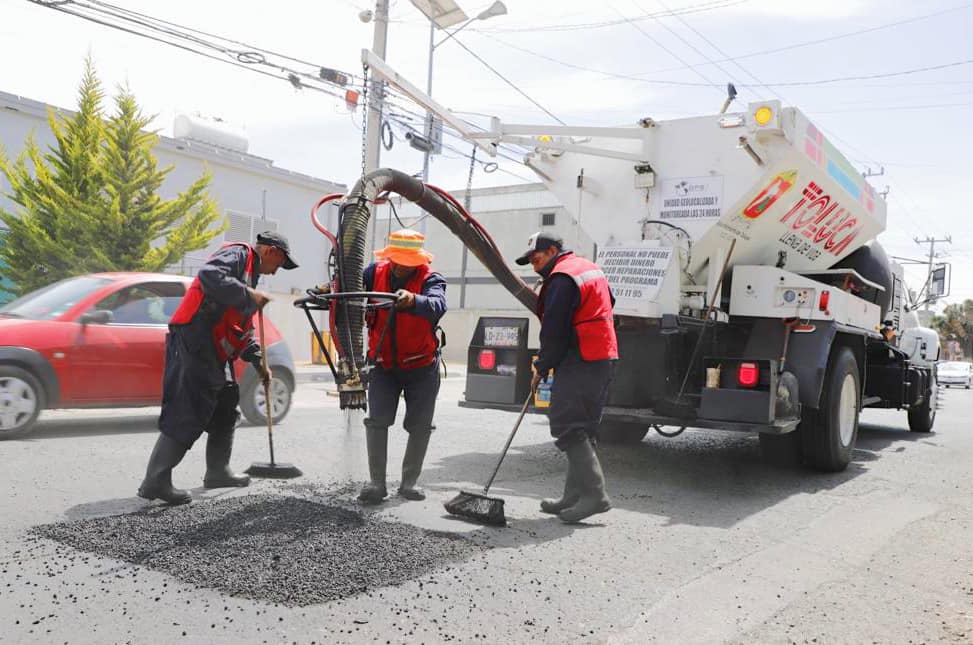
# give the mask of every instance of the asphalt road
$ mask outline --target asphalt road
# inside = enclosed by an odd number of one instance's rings
[[[544,418],[528,417],[492,492],[507,500],[508,529],[483,528],[445,516],[441,504],[459,489],[474,487],[487,477],[516,415],[457,408],[463,380],[451,379],[444,383],[424,480],[430,499],[417,503],[394,499],[365,517],[458,535],[477,547],[468,554],[393,586],[368,588],[335,601],[293,606],[224,593],[155,569],[72,549],[29,533],[36,525],[113,516],[147,509],[134,494],[155,436],[155,410],[59,412],[46,414],[30,437],[0,443],[0,518],[0,643],[154,643],[159,642],[242,643],[477,642],[608,643],[973,642],[973,426],[973,391],[947,390],[932,434],[909,434],[904,412],[865,412],[855,461],[844,474],[824,475],[762,464],[755,436],[692,430],[673,440],[652,435],[636,447],[606,447],[601,451],[616,509],[587,525],[572,528],[538,512],[538,499],[560,492],[563,460],[550,443]],[[176,484],[193,488],[197,506],[241,495],[284,495],[353,509],[354,487],[366,475],[362,432],[357,418],[348,424],[322,382],[301,384],[293,411],[275,433],[278,460],[295,462],[306,475],[290,482],[261,481],[242,491],[203,491],[204,446],[198,445],[175,472]],[[239,429],[234,465],[266,459],[266,434],[260,427]],[[390,485],[394,486],[406,436],[394,431],[390,449]],[[378,546],[404,561],[412,559],[407,542]],[[133,540],[132,534],[100,533],[98,541]]]

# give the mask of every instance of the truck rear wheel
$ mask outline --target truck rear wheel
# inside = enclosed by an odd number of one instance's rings
[[[599,424],[598,434],[599,440],[607,444],[635,444],[641,442],[648,432],[649,428],[647,424],[616,421],[603,421]]]
[[[911,432],[924,433],[930,432],[933,426],[935,418],[935,407],[933,403],[934,389],[926,392],[925,400],[920,405],[908,410],[908,414],[909,428]]]
[[[812,468],[829,472],[842,472],[851,461],[857,436],[860,405],[860,382],[857,361],[852,351],[846,347],[840,347],[832,355],[826,380],[824,384],[818,409],[804,408],[800,430],[805,461]]]

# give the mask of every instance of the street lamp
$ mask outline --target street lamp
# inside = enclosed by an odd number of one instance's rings
[[[474,21],[487,19],[507,14],[507,8],[503,2],[498,0],[474,17],[470,19],[454,0],[410,0],[414,6],[430,20],[430,31],[426,95],[432,97],[432,78],[434,50],[454,36]],[[424,183],[429,180],[429,168],[432,143],[433,115],[428,111],[425,126],[426,147],[424,157],[422,177]],[[450,32],[439,42],[435,43],[435,32],[437,28],[443,30],[463,22],[457,29]]]

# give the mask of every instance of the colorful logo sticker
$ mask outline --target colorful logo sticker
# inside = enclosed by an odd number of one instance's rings
[[[796,170],[781,172],[771,181],[769,185],[758,194],[743,210],[743,215],[750,219],[756,219],[766,211],[782,196],[793,186],[796,180],[797,174]]]

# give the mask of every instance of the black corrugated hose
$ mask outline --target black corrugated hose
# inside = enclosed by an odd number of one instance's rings
[[[393,169],[378,169],[364,176],[347,195],[340,209],[338,238],[340,246],[338,257],[340,292],[359,292],[363,290],[362,276],[366,258],[366,233],[371,213],[370,205],[381,195],[394,192],[413,202],[452,231],[512,295],[532,312],[536,312],[538,298],[528,285],[510,270],[490,236],[460,205],[443,191],[427,185],[414,177]],[[348,371],[346,383],[360,382],[358,370],[364,364],[363,347],[363,308],[343,300],[337,312],[336,325],[340,341],[339,354],[343,368]],[[360,393],[341,393],[341,407],[357,407],[364,393],[363,388]]]

